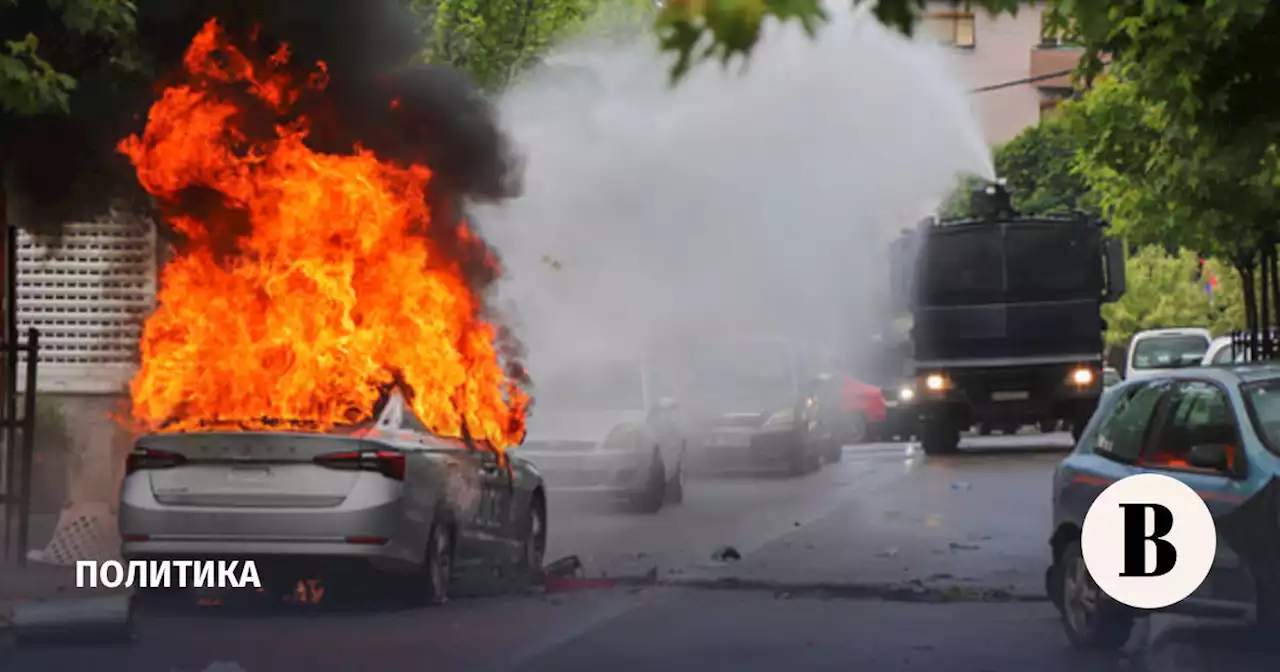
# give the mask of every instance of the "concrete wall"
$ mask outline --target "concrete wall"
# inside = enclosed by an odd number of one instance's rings
[[[68,499],[73,502],[96,502],[107,503],[114,509],[123,472],[124,461],[133,439],[130,432],[116,419],[126,409],[127,399],[124,395],[52,394],[44,396],[56,400],[65,419],[70,441],[70,459],[67,464],[67,485]]]

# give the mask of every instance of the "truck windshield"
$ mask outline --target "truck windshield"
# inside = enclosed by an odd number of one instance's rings
[[[1073,223],[1034,222],[1022,224],[979,226],[933,234],[926,243],[918,265],[919,288],[918,299],[925,305],[937,306],[985,304],[1010,302],[1057,301],[1100,297],[1103,284],[1100,236]]]

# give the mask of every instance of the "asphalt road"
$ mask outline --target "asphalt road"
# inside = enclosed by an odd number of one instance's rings
[[[1070,439],[1034,435],[973,439],[965,455],[925,460],[907,443],[848,447],[843,461],[806,478],[737,478],[690,482],[685,503],[650,516],[604,512],[581,501],[552,496],[550,559],[569,552],[582,558],[589,575],[657,578],[648,584],[579,593],[457,600],[443,608],[402,611],[321,609],[270,616],[204,610],[140,615],[138,640],[131,646],[0,649],[0,668],[17,672],[75,671],[198,672],[221,660],[248,672],[352,670],[375,665],[381,671],[619,670],[790,669],[959,670],[983,671],[1132,670],[1207,672],[1209,664],[1235,670],[1274,669],[1280,654],[1262,651],[1243,626],[1157,618],[1135,636],[1125,656],[1086,656],[1068,649],[1052,606],[1040,599],[1047,550],[1048,478]],[[742,559],[718,563],[711,555],[728,544]]]

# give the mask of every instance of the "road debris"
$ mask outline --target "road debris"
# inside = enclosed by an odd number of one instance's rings
[[[735,562],[741,560],[741,555],[733,546],[721,546],[715,550],[712,555],[712,560],[719,562]]]
[[[950,485],[952,490],[964,491],[971,490],[972,488],[971,484],[966,482],[955,482]]]
[[[556,593],[613,588],[617,585],[617,581],[608,577],[592,578],[587,578],[581,561],[576,554],[559,559],[545,566],[543,570],[543,587],[549,593]],[[652,572],[656,580],[656,566]]]
[[[887,558],[892,558],[897,556],[899,551],[896,547],[890,547],[876,554],[876,557]]]
[[[955,542],[951,542],[949,546],[951,550],[964,550],[969,551],[980,550],[981,546],[974,544],[967,544]]]

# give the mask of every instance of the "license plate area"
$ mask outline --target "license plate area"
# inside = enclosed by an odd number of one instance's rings
[[[710,442],[712,446],[726,448],[745,448],[749,446],[751,436],[745,433],[741,434],[727,433],[721,434],[713,435]]]
[[[270,467],[265,465],[239,464],[231,466],[228,472],[228,478],[233,481],[240,482],[248,481],[253,482],[269,480],[273,477],[273,473]]]
[[[1001,402],[1006,401],[1024,401],[1030,399],[1030,393],[1027,391],[999,391],[992,393],[991,397],[993,401]]]

